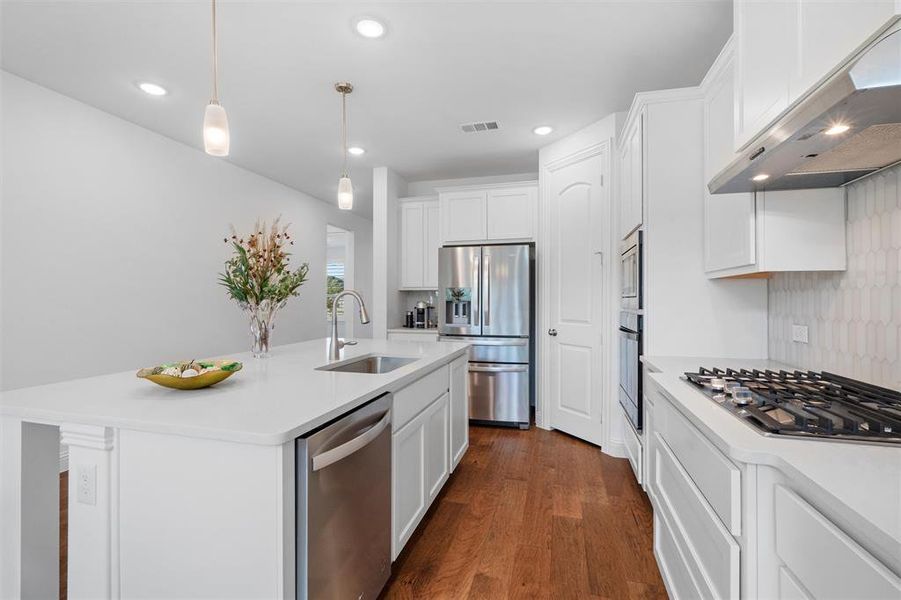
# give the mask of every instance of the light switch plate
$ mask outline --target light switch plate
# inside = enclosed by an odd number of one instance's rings
[[[792,325],[792,341],[802,343],[809,343],[808,326],[804,325]]]
[[[96,465],[78,465],[76,472],[76,498],[79,503],[90,505],[96,505]]]

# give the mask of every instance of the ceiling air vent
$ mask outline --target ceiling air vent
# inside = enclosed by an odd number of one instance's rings
[[[499,129],[499,124],[495,121],[491,121],[487,122],[478,122],[463,124],[459,126],[463,132],[470,133],[490,131]]]

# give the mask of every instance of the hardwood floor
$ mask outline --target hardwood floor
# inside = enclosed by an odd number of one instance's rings
[[[652,550],[652,514],[649,502],[636,482],[626,460],[607,457],[595,447],[558,432],[471,427],[469,451],[393,567],[393,575],[381,598],[595,598],[667,598]]]
[[[471,598],[475,599],[530,598],[643,599],[667,598],[652,551],[652,516],[650,504],[637,484],[626,460],[607,457],[595,447],[558,432],[471,427],[470,449],[393,567],[393,575],[382,595],[383,599],[420,599]],[[68,478],[65,472],[60,481],[60,598],[65,600],[67,498]]]

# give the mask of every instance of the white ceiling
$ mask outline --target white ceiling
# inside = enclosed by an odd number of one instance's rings
[[[295,2],[219,0],[221,101],[228,111],[232,135],[230,158],[232,162],[330,202],[334,199],[341,158],[339,143],[339,96],[333,89],[334,81],[350,80],[357,88],[348,99],[350,144],[364,146],[366,155],[349,158],[357,194],[356,211],[371,216],[371,167],[388,165],[410,181],[537,171],[537,148],[615,111],[627,109],[634,92],[697,84],[731,32],[731,0],[598,2]],[[2,66],[7,70],[199,149],[203,110],[210,97],[210,4],[205,1],[2,1]],[[380,41],[360,38],[352,26],[359,16],[374,16],[386,23],[389,33]],[[491,133],[463,134],[457,126],[463,122],[497,120],[502,128]],[[152,98],[135,89],[141,79],[160,83],[171,92],[163,98]],[[538,124],[554,125],[555,133],[542,139],[530,132]]]

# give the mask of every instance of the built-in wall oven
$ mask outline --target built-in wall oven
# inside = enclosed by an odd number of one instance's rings
[[[623,241],[621,248],[621,308],[619,334],[619,401],[632,426],[639,432],[642,428],[642,370],[641,357],[643,350],[643,286],[643,233],[640,229]]]

